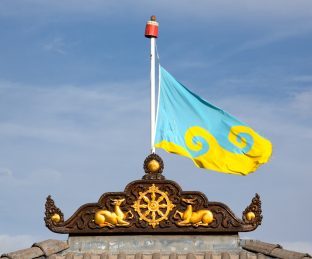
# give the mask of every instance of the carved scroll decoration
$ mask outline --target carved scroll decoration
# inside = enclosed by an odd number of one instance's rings
[[[44,219],[47,227],[50,228],[54,226],[54,225],[61,224],[64,222],[64,216],[60,209],[57,207],[56,206],[54,200],[52,199],[50,195],[47,198],[45,206],[45,217]]]
[[[251,224],[256,226],[261,225],[263,217],[262,214],[261,203],[260,196],[256,193],[254,198],[252,200],[251,204],[244,210],[243,215],[243,221],[246,223]]]
[[[154,155],[145,161],[145,168],[149,168],[146,164],[152,160],[156,161],[150,171],[146,170],[146,174],[142,180],[133,181],[126,186],[124,192],[118,192],[104,193],[100,198],[98,202],[86,204],[82,206],[68,219],[64,222],[64,216],[60,209],[56,207],[52,198],[49,195],[46,202],[45,220],[46,226],[52,231],[58,233],[98,235],[123,234],[148,234],[157,233],[164,234],[168,233],[181,234],[207,234],[234,233],[251,231],[257,228],[261,223],[262,218],[261,203],[260,198],[258,194],[252,199],[251,204],[244,210],[242,219],[237,218],[231,210],[225,204],[217,202],[210,202],[203,193],[195,191],[182,191],[181,187],[174,181],[167,180],[159,173],[162,169],[157,163],[162,166],[158,157]]]

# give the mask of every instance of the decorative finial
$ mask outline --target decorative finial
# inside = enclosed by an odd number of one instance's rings
[[[152,17],[151,15],[150,22],[149,20],[146,24],[145,33],[145,37],[150,38],[157,38],[158,36],[158,22],[156,21],[156,17],[154,14]]]
[[[262,219],[263,218],[262,213],[260,196],[256,193],[255,197],[252,200],[251,204],[244,210],[243,215],[243,219],[244,223],[251,224],[255,226],[261,225]]]
[[[45,216],[44,221],[45,219],[46,226],[51,227],[52,225],[56,225],[64,222],[64,216],[60,209],[57,207],[56,206],[53,199],[52,199],[50,195],[47,198],[45,206],[46,211],[45,212]]]
[[[147,166],[150,172],[155,173],[157,173],[160,167],[160,165],[158,161],[154,159],[150,160]]]
[[[163,175],[161,175],[162,171],[163,173],[164,165],[163,161],[160,156],[154,153],[152,153],[145,159],[143,167],[146,174],[146,175],[143,176],[143,179],[156,180],[161,180],[165,179]]]

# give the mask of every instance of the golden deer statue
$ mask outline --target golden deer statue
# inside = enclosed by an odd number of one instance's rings
[[[196,226],[194,227],[203,226],[208,226],[214,219],[213,215],[211,211],[206,209],[204,210],[193,211],[192,203],[193,205],[195,200],[196,199],[188,199],[182,198],[182,202],[183,200],[187,205],[187,206],[186,210],[182,212],[178,210],[177,209],[174,215],[174,219],[178,219],[177,216],[179,215],[182,220],[181,222],[176,223],[180,226]]]
[[[131,211],[123,212],[120,207],[120,205],[126,200],[124,199],[112,199],[112,204],[115,205],[114,209],[114,213],[107,210],[100,210],[95,213],[95,217],[94,222],[101,227],[110,226],[108,227],[123,226],[129,226],[130,224],[129,222],[125,221],[128,217],[129,219],[133,218],[133,215]]]

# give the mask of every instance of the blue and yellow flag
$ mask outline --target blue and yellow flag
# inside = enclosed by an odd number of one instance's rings
[[[262,164],[268,161],[272,152],[272,143],[259,135],[251,128],[226,112],[219,108],[214,106],[193,93],[180,83],[161,66],[159,70],[160,76],[160,90],[159,94],[155,137],[154,146],[158,148],[162,148],[167,151],[188,157],[193,160],[196,166],[221,172],[235,174],[246,175],[256,170]]]

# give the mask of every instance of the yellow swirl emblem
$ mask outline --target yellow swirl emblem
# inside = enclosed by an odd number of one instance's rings
[[[272,152],[272,146],[271,142],[260,136],[252,129],[246,126],[234,126],[232,127],[228,136],[229,141],[235,146],[241,149],[245,148],[248,144],[247,139],[243,137],[242,133],[246,134],[252,138],[253,144],[246,153],[234,153],[227,150],[220,146],[220,145],[214,136],[206,130],[198,126],[194,126],[188,129],[184,137],[186,147],[190,150],[196,152],[203,150],[203,143],[199,141],[195,142],[193,141],[195,137],[200,137],[209,144],[207,152],[196,157],[192,157],[189,151],[180,145],[164,140],[154,146],[162,148],[169,152],[174,153],[188,157],[192,159],[196,166],[222,172],[235,174],[246,175],[254,171],[262,164],[268,161]]]

